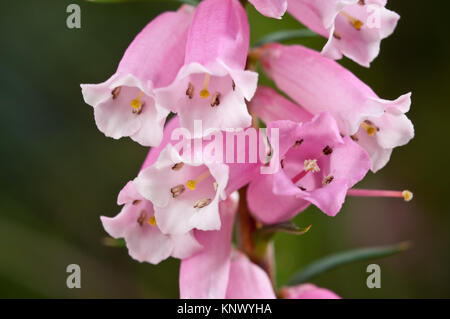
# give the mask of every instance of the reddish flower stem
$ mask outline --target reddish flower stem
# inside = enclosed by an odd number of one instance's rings
[[[238,245],[241,251],[245,253],[249,257],[251,261],[260,266],[268,275],[275,290],[276,287],[275,282],[275,272],[274,249],[273,242],[264,243],[255,243],[254,236],[255,232],[258,228],[256,220],[252,217],[247,205],[247,201],[246,197],[247,187],[244,187],[239,190],[240,198],[238,213],[238,220],[237,233]],[[263,249],[261,252],[261,246]],[[258,247],[255,246],[258,244]]]
[[[248,209],[246,197],[247,187],[244,187],[239,190],[240,198],[239,206],[238,211],[238,240],[239,248],[247,255],[252,258],[254,250],[253,234],[256,229],[256,224]]]

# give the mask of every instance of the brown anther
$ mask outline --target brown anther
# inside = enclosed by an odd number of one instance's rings
[[[120,94],[121,90],[121,86],[114,88],[111,93],[112,94],[112,98],[113,100],[117,98]]]
[[[132,113],[135,114],[139,115],[140,114],[141,114],[143,109],[145,105],[145,102],[142,102],[140,107],[137,109],[132,109]]]
[[[182,194],[185,190],[185,186],[182,184],[175,186],[171,188],[171,192],[174,199],[175,198]]]
[[[333,35],[333,37],[339,40],[343,39],[342,38],[337,32],[334,32]]]
[[[298,186],[299,189],[303,191],[306,191],[306,188],[302,187],[303,186]]]
[[[362,122],[361,125],[367,132],[368,135],[371,136],[375,135],[380,129],[374,123],[369,120],[366,120]]]
[[[188,87],[186,91],[186,95],[191,99],[193,98],[195,89],[193,84],[190,82],[189,81]]]
[[[215,191],[219,190],[218,189],[218,183],[217,182],[213,182],[213,186]]]
[[[235,91],[236,87],[236,85],[234,81],[232,81],[232,90]]]
[[[353,141],[358,142],[359,140],[359,139],[356,134],[352,135],[350,137]]]
[[[135,206],[139,204],[141,201],[142,200],[134,200],[132,203],[132,205],[136,205]]]
[[[327,185],[331,183],[334,179],[334,176],[330,175],[329,175],[325,177],[322,182],[323,185]]]
[[[182,162],[181,162],[174,164],[171,168],[172,170],[177,171],[181,170],[184,165],[184,163]]]
[[[365,120],[364,123],[366,123],[368,125],[372,126],[377,130],[375,131],[380,131],[379,127],[376,126],[373,122],[369,120]]]
[[[326,155],[330,155],[333,151],[333,149],[329,146],[327,145],[323,150],[323,154]]]
[[[299,140],[297,140],[294,145],[295,148],[299,147],[303,142],[305,140],[301,139]]]
[[[280,162],[281,167],[284,168],[285,166],[284,160],[283,158]]]
[[[219,92],[215,92],[212,97],[211,99],[210,106],[213,107],[220,105],[220,94]]]
[[[138,224],[141,226],[143,226],[147,218],[147,214],[145,210],[142,210],[137,220]]]
[[[359,0],[358,3],[358,5],[365,5],[365,0]]]
[[[199,200],[194,204],[194,208],[202,208],[210,204],[213,201],[209,198],[206,198],[204,199]]]

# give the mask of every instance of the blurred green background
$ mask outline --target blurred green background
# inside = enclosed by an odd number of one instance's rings
[[[149,20],[162,11],[176,8],[178,4],[167,1],[132,4],[96,4],[80,1],[53,0],[23,1],[0,1],[0,68],[0,145],[2,166],[0,180],[0,297],[178,297],[178,260],[168,260],[156,266],[134,262],[123,248],[113,248],[102,245],[103,232],[99,215],[113,216],[121,209],[115,204],[117,193],[125,183],[136,175],[147,150],[128,139],[114,140],[105,137],[96,129],[91,107],[83,103],[79,83],[100,83],[113,74],[123,52],[134,36]],[[369,188],[412,189],[416,197],[407,204],[401,200],[349,198],[338,216],[331,219],[312,207],[297,217],[296,222],[303,226],[312,224],[312,228],[306,236],[276,235],[277,272],[279,285],[285,283],[293,273],[313,260],[338,251],[359,247],[380,245],[412,240],[414,247],[405,253],[377,261],[382,270],[382,288],[370,290],[366,286],[366,266],[371,262],[363,262],[344,267],[317,278],[314,283],[330,288],[345,298],[433,298],[450,297],[450,216],[448,210],[449,160],[448,121],[450,114],[448,96],[450,88],[450,62],[446,2],[440,1],[440,7],[417,7],[417,1],[390,1],[388,7],[403,16],[395,34],[383,42],[381,54],[368,70],[346,60],[341,61],[373,88],[381,97],[391,99],[413,90],[413,104],[409,116],[415,124],[416,137],[408,146],[396,149],[388,166],[376,175],[370,173],[361,186]],[[280,22],[263,17],[248,7],[253,42],[274,30],[300,28],[300,24],[288,16]],[[66,288],[66,265],[80,264],[82,272],[82,289]],[[69,3],[80,3],[82,29],[68,29],[66,8]],[[324,43],[324,38],[302,40],[305,45],[320,49]]]

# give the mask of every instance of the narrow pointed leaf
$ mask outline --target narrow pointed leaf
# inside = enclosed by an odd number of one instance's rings
[[[260,231],[263,232],[268,233],[281,232],[299,235],[302,235],[309,231],[311,227],[311,225],[308,226],[303,228],[298,226],[292,222],[289,221],[287,222],[272,225],[268,225],[261,228]]]
[[[302,235],[308,232],[311,227],[311,225],[308,226],[303,228],[304,227],[299,227],[295,224],[293,222],[287,221],[289,222],[279,223],[281,224],[268,225],[264,226],[255,232],[255,237],[259,239],[269,240],[276,232],[280,232],[292,234],[297,235]]]
[[[126,245],[125,241],[122,239],[115,239],[111,237],[105,237],[101,239],[101,243],[105,246],[110,247],[125,247]]]
[[[325,257],[314,262],[297,272],[289,282],[289,285],[294,285],[306,282],[319,275],[331,270],[350,263],[366,260],[387,257],[401,252],[407,250],[410,246],[410,242],[403,242],[395,245],[376,247],[358,249],[339,253]]]

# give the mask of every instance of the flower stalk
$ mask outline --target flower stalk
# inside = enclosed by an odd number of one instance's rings
[[[274,288],[276,287],[275,276],[274,243],[270,238],[264,238],[260,236],[254,236],[257,234],[257,230],[261,227],[251,214],[247,204],[246,194],[247,192],[247,186],[239,190],[240,199],[238,211],[237,233],[238,247],[243,252],[249,257],[251,261],[260,266],[268,275]]]

